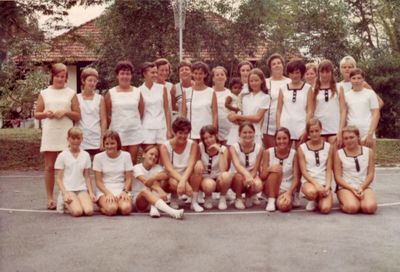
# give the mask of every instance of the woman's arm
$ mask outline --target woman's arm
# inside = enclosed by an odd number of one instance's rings
[[[380,110],[384,105],[384,103],[380,96],[374,91],[376,95],[378,100],[379,108]],[[373,89],[365,80],[363,85],[365,88],[373,90]]]
[[[228,171],[229,167],[229,152],[227,148],[224,148],[224,150],[222,150],[222,146],[220,147],[219,156],[219,169],[221,173],[227,171]]]
[[[106,131],[108,126],[107,121],[107,112],[106,107],[105,100],[102,96],[101,98],[100,103],[100,113],[99,111],[100,117],[100,126],[101,130],[100,145],[100,149],[103,150],[103,137]]]
[[[178,181],[183,177],[175,170],[175,169],[169,157],[169,155],[167,149],[165,145],[161,145],[160,150],[160,155],[161,161],[162,163],[169,175],[171,177]]]
[[[225,108],[227,108],[227,109],[236,113],[240,110],[239,108],[232,106],[232,102],[233,100],[231,96],[227,96],[226,100],[225,101]]]
[[[112,105],[110,91],[108,91],[105,96],[104,99],[105,104],[106,108],[107,119],[107,123],[109,124],[111,123],[112,113]]]
[[[51,111],[44,111],[44,102],[43,98],[41,94],[39,94],[35,111],[34,116],[36,119],[41,120],[45,119],[46,118],[50,118],[50,119],[54,118],[54,113]]]
[[[346,103],[345,105],[344,91],[342,87],[340,87],[339,94],[339,109],[340,113],[339,122],[339,126],[337,136],[337,142],[336,144],[339,149],[342,145],[342,129],[344,128],[346,120],[347,110]]]
[[[260,165],[260,176],[259,174],[260,179],[265,180],[266,180],[269,174],[269,153],[268,149],[267,149],[263,151],[262,162]]]
[[[367,174],[366,178],[360,186],[362,190],[364,190],[369,187],[369,186],[372,182],[375,174],[375,155],[372,149],[370,149],[368,150],[369,154],[368,167]]]
[[[292,164],[293,170],[293,180],[291,185],[288,191],[292,196],[295,191],[296,191],[298,186],[300,183],[300,172],[298,160],[296,155],[295,157],[294,155]]]
[[[236,120],[243,121],[247,121],[253,123],[259,123],[263,119],[265,114],[268,110],[269,109],[259,109],[255,115],[237,115],[236,113]]]
[[[298,161],[302,176],[309,182],[315,186],[319,191],[323,189],[322,187],[317,180],[316,180],[308,173],[306,163],[305,157],[303,152],[301,148],[299,147],[297,150]]]
[[[163,93],[163,101],[164,113],[166,121],[167,135],[167,139],[168,139],[172,138],[171,123],[171,115],[169,107],[168,96],[167,90],[164,86]]]
[[[141,93],[140,92],[140,97],[138,105],[139,115],[140,113],[140,119],[143,120],[144,113],[145,107],[143,98]]]
[[[314,114],[315,108],[316,105],[314,105],[313,96],[313,90],[311,86],[310,88],[307,95],[306,113],[306,123],[312,118]]]
[[[113,195],[106,187],[104,184],[102,177],[103,177],[103,173],[100,171],[98,171],[94,170],[95,174],[95,180],[96,186],[103,194],[107,196],[109,195]]]
[[[232,162],[236,169],[238,173],[244,176],[246,180],[252,182],[253,178],[253,177],[249,171],[244,167],[241,165],[237,154],[235,148],[232,146],[230,146],[229,149]]]
[[[326,180],[325,189],[330,189],[331,187],[332,180],[333,164],[333,160],[332,162],[333,156],[333,147],[331,144],[330,146],[327,163],[326,170]]]
[[[281,126],[281,116],[283,105],[283,95],[282,90],[279,90],[278,100],[277,104],[276,117],[276,128],[280,128]]]
[[[186,96],[186,91],[184,90],[182,90],[182,103],[180,116],[186,118],[187,116],[187,111]]]
[[[212,122],[213,126],[217,129],[218,132],[218,109],[217,98],[215,93],[213,90],[212,103],[212,108],[211,106],[212,114]]]
[[[343,171],[342,164],[337,151],[334,155],[334,174],[336,183],[341,187],[342,187],[353,192],[354,194],[354,188],[344,180],[343,175]]]
[[[262,147],[257,155],[256,159],[256,163],[254,167],[250,172],[253,178],[255,178],[257,175],[259,171],[262,157],[263,155],[263,150]]]
[[[89,195],[92,201],[96,200],[95,199],[94,191],[92,185],[90,174],[89,172],[90,170],[91,169],[87,168],[85,170],[84,168],[83,174],[86,186],[88,190]]]

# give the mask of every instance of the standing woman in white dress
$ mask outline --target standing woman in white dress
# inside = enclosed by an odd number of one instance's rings
[[[254,68],[251,62],[247,61],[243,61],[238,64],[238,73],[240,77],[240,79],[242,83],[242,90],[241,94],[245,94],[249,92],[249,87],[248,83],[249,75],[250,71]]]
[[[157,79],[156,83],[161,84],[166,88],[168,96],[168,102],[171,119],[171,124],[174,117],[177,116],[177,111],[174,111],[173,107],[171,106],[176,104],[176,91],[175,86],[171,82],[167,81],[169,78],[171,74],[171,65],[169,61],[167,59],[163,58],[158,58],[154,63],[156,64],[157,68]]]
[[[275,146],[275,141],[274,137],[277,126],[276,125],[276,113],[280,89],[291,82],[291,80],[284,76],[285,63],[283,57],[277,53],[273,53],[267,60],[267,65],[270,71],[270,77],[266,79],[266,83],[269,93],[271,100],[269,109],[264,118],[263,129],[263,143],[266,149],[270,147]]]
[[[255,141],[262,144],[262,129],[263,119],[265,114],[268,110],[270,103],[270,98],[268,94],[268,90],[265,83],[265,77],[263,72],[259,68],[255,68],[249,72],[249,93],[243,94],[242,99],[242,109],[243,113],[241,114],[233,112],[229,113],[229,120],[232,122],[242,122],[246,121],[254,124],[255,130]]]
[[[341,121],[341,112],[344,105],[344,100],[343,93],[339,93],[336,84],[336,80],[334,74],[334,70],[332,62],[328,60],[323,60],[318,67],[318,77],[312,93],[312,97],[310,105],[311,115],[319,120],[322,124],[322,130],[321,134],[331,145],[336,144],[335,140],[340,147],[341,143],[340,127]]]
[[[145,62],[141,68],[141,73],[144,78],[144,83],[139,88],[144,104],[144,111],[142,123],[144,138],[143,144],[147,145],[150,144],[155,144],[160,145],[170,138],[172,138],[171,125],[171,117],[168,104],[168,94],[166,88],[161,84],[155,83],[157,79],[157,68],[155,63]]]
[[[204,127],[200,130],[201,142],[199,145],[200,152],[199,156],[200,158],[196,163],[194,171],[202,177],[201,186],[202,190],[205,194],[206,198],[205,199],[204,208],[209,209],[213,209],[212,196],[212,192],[220,192],[220,197],[218,207],[219,210],[223,210],[227,209],[226,194],[231,185],[232,178],[228,170],[229,166],[228,157],[228,149],[223,145],[219,143],[217,136],[217,130],[213,126],[209,125]]]
[[[194,166],[196,162],[198,154],[198,145],[195,141],[188,139],[191,129],[191,123],[186,117],[179,117],[172,123],[172,128],[174,133],[174,137],[166,141],[160,148],[160,155],[161,161],[169,175],[168,183],[165,187],[165,190],[171,193],[171,207],[175,209],[180,208],[177,201],[178,196],[186,195],[191,197],[191,209],[197,212],[201,212],[205,209],[198,204],[198,194],[202,176],[194,174]]]
[[[302,186],[302,191],[308,201],[306,208],[307,211],[314,211],[317,207],[320,212],[324,214],[328,214],[331,211],[333,199],[331,187],[332,181],[332,173],[333,169],[332,165],[333,155],[333,147],[321,137],[322,126],[320,120],[313,118],[307,122],[306,129],[309,139],[308,141],[300,145],[300,146],[297,150],[299,164],[302,176],[301,180]]]
[[[79,121],[81,117],[78,100],[75,91],[65,86],[68,78],[67,67],[61,63],[52,65],[50,86],[40,92],[37,102],[35,113],[35,118],[42,121],[42,135],[40,151],[44,153],[44,175],[47,198],[47,208],[51,210],[56,209],[56,204],[53,195],[55,179],[54,176],[54,166],[58,153],[68,147],[67,134],[69,129],[73,126],[73,122]]]
[[[225,104],[227,97],[231,97],[231,91],[225,87],[227,79],[227,71],[223,66],[218,66],[212,69],[212,79],[214,84],[213,88],[216,95],[218,108],[218,139],[221,144],[226,144],[228,135],[232,124],[228,119],[228,114],[230,112],[226,109]]]
[[[198,142],[200,139],[200,129],[206,125],[212,125],[218,129],[218,108],[216,95],[213,89],[206,85],[206,81],[209,75],[209,70],[208,65],[203,62],[195,62],[192,66],[194,85],[190,88],[183,92],[182,109],[183,114],[191,123],[192,128],[190,134],[190,139],[196,140]]]
[[[305,71],[305,63],[301,60],[295,60],[288,63],[287,68],[287,72],[291,81],[291,83],[284,85],[280,91],[278,101],[276,116],[276,123],[277,127],[285,127],[289,129],[291,136],[291,140],[295,142],[296,149],[306,136],[305,129],[306,123],[310,118],[311,112],[310,105],[312,97],[312,88],[309,84],[302,81]]]
[[[347,121],[347,125],[353,125],[359,128],[361,144],[373,149],[375,151],[376,144],[375,133],[379,120],[380,115],[379,112],[379,104],[377,96],[373,90],[364,87],[364,74],[362,70],[358,68],[351,70],[350,77],[352,85],[352,89],[344,95],[345,99],[345,106],[342,112],[342,119]]]
[[[111,88],[105,96],[105,100],[109,122],[109,129],[118,132],[121,140],[122,150],[130,152],[132,162],[136,163],[138,150],[139,146],[144,140],[141,121],[143,117],[144,109],[144,104],[142,96],[138,88],[131,86],[131,82],[133,75],[134,68],[130,61],[121,61],[116,64],[115,72],[117,76],[118,86]]]
[[[173,111],[177,111],[179,113],[178,116],[182,116],[185,117],[183,114],[182,109],[182,105],[183,93],[187,92],[186,91],[186,90],[191,89],[194,83],[192,79],[192,66],[190,62],[185,60],[181,61],[178,65],[178,69],[179,81],[178,83],[174,85],[175,91],[175,100],[171,100],[172,104],[172,107]]]
[[[239,133],[240,141],[230,146],[229,149],[230,154],[234,168],[234,172],[232,182],[232,190],[236,193],[235,205],[234,203],[236,209],[243,209],[252,207],[254,203],[255,206],[260,204],[257,194],[262,190],[263,185],[262,181],[259,177],[259,168],[263,153],[263,150],[261,142],[255,142],[255,132],[256,132],[254,124],[248,122],[244,122],[239,127]],[[245,194],[246,200],[244,204],[242,194]]]
[[[374,178],[375,170],[374,154],[372,149],[360,145],[360,137],[359,130],[353,126],[347,126],[342,130],[344,147],[335,153],[334,166],[335,177],[337,185],[337,195],[340,203],[340,207],[343,212],[351,214],[357,213],[360,211],[364,213],[371,214],[375,213],[377,209],[377,203],[376,198],[371,186]]]
[[[81,148],[86,151],[92,156],[100,152],[103,148],[102,139],[104,134],[107,129],[107,113],[104,98],[95,92],[98,79],[98,72],[93,68],[86,68],[81,72],[82,93],[78,94],[77,96],[79,103],[81,114],[81,119],[78,124],[83,133],[83,140],[81,144]]]

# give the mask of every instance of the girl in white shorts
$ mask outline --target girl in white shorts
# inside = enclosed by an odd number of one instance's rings
[[[306,210],[313,211],[318,207],[319,211],[324,214],[328,214],[331,210],[333,200],[331,188],[332,178],[332,146],[321,137],[321,132],[322,128],[321,123],[318,119],[312,118],[307,122],[306,131],[309,137],[309,140],[301,145],[297,150],[299,164],[302,176],[301,180],[302,184],[302,192],[309,201],[306,207]]]
[[[183,219],[184,209],[178,210],[169,207],[165,202],[167,199],[167,194],[161,187],[161,183],[167,180],[168,176],[164,169],[158,164],[159,156],[159,152],[156,145],[149,145],[143,149],[143,162],[135,165],[133,169],[135,179],[133,189],[133,204],[139,212],[148,210],[150,205],[150,217],[161,217],[158,209],[168,214],[172,217],[178,219]]]
[[[83,135],[81,129],[74,127],[68,130],[68,137],[69,148],[63,151],[58,155],[55,163],[56,175],[56,180],[63,198],[64,204],[71,215],[77,217],[84,215],[89,216],[93,215],[93,203],[95,200],[89,172],[91,165],[90,155],[79,147],[83,139]]]
[[[191,129],[191,124],[187,118],[179,117],[172,123],[172,128],[174,133],[174,137],[163,144],[160,149],[161,161],[169,175],[168,183],[165,188],[167,191],[171,192],[171,207],[178,209],[177,196],[181,196],[184,194],[192,198],[191,201],[191,209],[197,212],[201,212],[204,210],[198,203],[198,194],[201,180],[201,176],[193,174],[193,169],[198,155],[198,145],[195,141],[188,139]]]
[[[119,213],[123,215],[129,215],[132,210],[132,202],[129,194],[132,184],[132,173],[133,167],[131,158],[129,153],[121,150],[122,147],[120,138],[117,132],[113,131],[107,131],[103,138],[103,144],[105,151],[95,155],[93,162],[93,169],[95,173],[96,184],[98,191],[96,196],[98,204],[102,213],[109,216],[115,215]]]
[[[360,145],[360,137],[359,130],[353,126],[349,126],[344,128],[342,132],[343,136],[344,148],[337,151],[335,155],[334,166],[335,177],[337,185],[337,194],[340,204],[341,210],[346,213],[352,214],[360,211],[364,213],[371,214],[375,213],[377,209],[377,203],[375,195],[371,187],[371,183],[373,182],[375,170],[374,155],[373,150],[367,147]]]
[[[146,62],[142,65],[141,72],[145,82],[139,87],[144,103],[144,113],[142,123],[144,138],[143,144],[156,144],[160,145],[166,141],[166,139],[172,137],[171,128],[171,118],[168,103],[168,94],[166,89],[163,85],[156,83],[157,77],[157,68],[154,63]]]
[[[235,208],[238,209],[245,209],[253,206],[253,204],[258,205],[260,204],[257,195],[262,189],[262,182],[258,174],[263,151],[261,142],[255,142],[255,127],[252,123],[244,122],[239,127],[239,133],[240,141],[230,146],[229,150],[232,161],[234,174],[232,182],[232,190],[236,193]],[[244,192],[246,195],[246,202],[244,205],[242,195]]]
[[[200,153],[200,157],[195,166],[195,173],[202,176],[201,187],[206,197],[204,205],[204,208],[209,209],[213,209],[212,196],[212,192],[220,192],[220,197],[218,207],[219,210],[223,210],[227,209],[226,194],[231,186],[232,177],[228,171],[228,151],[226,147],[218,142],[217,135],[217,131],[213,126],[209,125],[210,126],[204,126],[200,131],[201,142],[199,145]]]
[[[134,69],[132,64],[128,61],[121,61],[117,63],[115,70],[118,81],[118,86],[111,88],[106,95],[105,98],[106,105],[109,122],[109,129],[117,132],[121,138],[122,150],[130,152],[132,162],[136,163],[138,148],[140,144],[144,142],[144,137],[142,127],[142,121],[144,109],[144,102],[140,91],[138,88],[131,86],[131,82]]]
[[[291,210],[293,206],[293,196],[296,191],[300,181],[299,178],[299,169],[295,150],[291,149],[290,140],[290,133],[287,128],[281,127],[275,131],[275,139],[276,145],[275,147],[271,147],[263,152],[263,158],[260,173],[260,177],[264,182],[264,192],[268,197],[268,203],[266,207],[266,210],[271,212],[276,210],[276,205],[280,211],[287,212]]]

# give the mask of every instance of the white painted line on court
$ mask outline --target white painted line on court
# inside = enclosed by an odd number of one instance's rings
[[[200,213],[192,212],[185,212],[185,215],[194,215],[198,216],[213,215],[240,215],[263,214],[267,214],[271,213],[264,210],[259,210],[257,211],[227,211],[205,212]],[[45,210],[22,209],[2,208],[0,208],[0,211],[11,212],[19,212],[42,213],[57,213],[57,211]],[[400,205],[400,202],[394,202],[390,203],[384,203],[378,204],[378,207],[385,207],[396,206]],[[138,213],[134,212],[133,215],[136,216],[148,216],[148,213],[142,212]],[[304,209],[295,209],[290,212],[306,212],[306,210]],[[339,210],[339,207],[334,207],[336,208],[332,208],[332,210]]]

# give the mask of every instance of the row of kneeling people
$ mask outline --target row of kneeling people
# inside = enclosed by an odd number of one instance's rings
[[[93,203],[97,203],[101,212],[106,215],[128,215],[134,210],[142,212],[147,210],[152,217],[160,217],[160,210],[177,219],[183,218],[184,210],[179,208],[179,196],[187,195],[191,210],[198,212],[213,208],[212,193],[219,192],[218,210],[226,210],[230,201],[234,201],[234,207],[241,210],[260,204],[260,192],[267,196],[266,210],[271,212],[277,209],[285,213],[300,205],[299,195],[303,195],[308,201],[305,210],[312,211],[316,210],[325,214],[330,213],[333,202],[333,191],[336,192],[342,211],[346,213],[374,213],[377,208],[376,199],[371,187],[375,171],[373,150],[360,144],[359,130],[352,126],[345,127],[342,132],[344,147],[338,150],[321,136],[322,125],[318,119],[312,118],[306,125],[308,140],[300,145],[297,150],[291,149],[290,131],[283,127],[277,129],[275,136],[276,146],[264,150],[261,144],[255,141],[255,129],[253,124],[244,122],[239,127],[239,141],[229,147],[219,144],[217,137],[217,130],[211,125],[202,127],[200,133],[201,139],[199,143],[188,138],[192,125],[185,117],[178,117],[173,123],[174,137],[161,145],[143,145],[142,162],[133,166],[129,152],[121,150],[121,139],[116,131],[107,131],[103,139],[104,151],[94,156],[92,169],[94,170],[97,193],[92,189],[89,172],[91,165],[90,154],[80,149],[83,134],[78,127],[71,128],[68,133],[69,148],[59,154],[55,164],[57,183],[60,189],[59,206],[65,206],[72,216],[93,215]],[[203,207],[199,204],[199,192],[203,192],[205,196]]]

